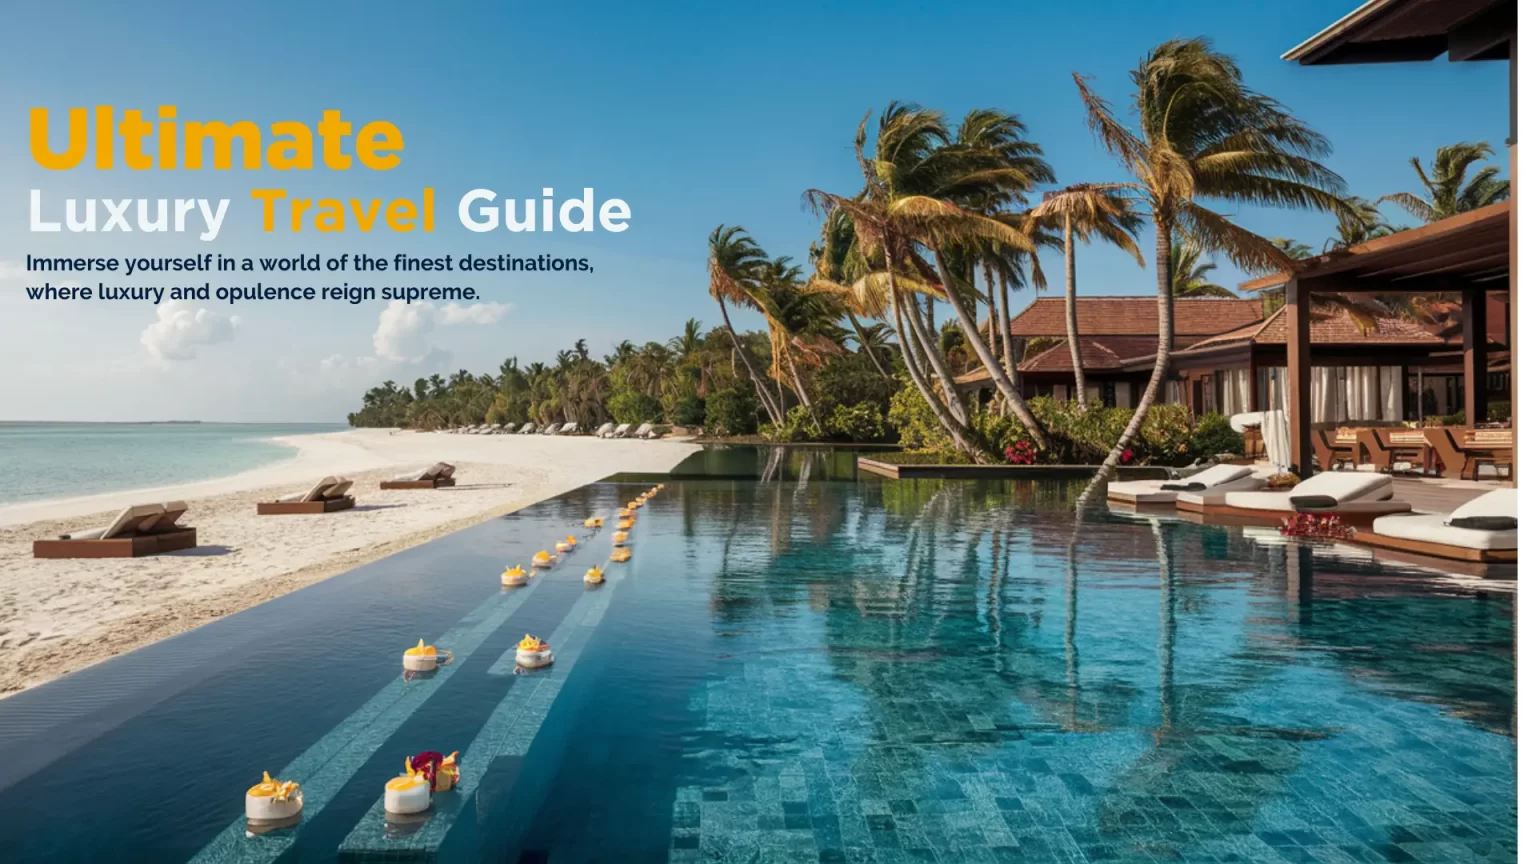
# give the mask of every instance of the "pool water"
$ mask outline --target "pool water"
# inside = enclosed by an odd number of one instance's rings
[[[1513,861],[1515,857],[1513,596],[1505,583],[1456,578],[1280,543],[1260,533],[1074,508],[1077,486],[1060,483],[872,480],[850,471],[852,453],[738,451],[691,458],[639,515],[631,563],[610,566],[606,585],[584,589],[580,572],[608,555],[607,528],[531,587],[501,594],[496,575],[655,482],[631,476],[600,483],[391,557],[214,624],[0,702],[0,817],[11,860],[207,861],[464,860],[544,862],[1253,861]],[[440,797],[426,826],[386,825],[378,798],[407,755],[459,749],[466,774],[460,790]],[[305,784],[305,820],[297,830],[246,839],[240,796],[264,771]],[[457,651],[433,679],[401,681],[398,654],[421,637]],[[552,669],[513,675],[508,652],[529,631],[556,645]]]

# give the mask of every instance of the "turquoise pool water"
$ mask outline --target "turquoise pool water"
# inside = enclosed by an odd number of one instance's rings
[[[0,827],[18,860],[693,862],[1104,861],[1514,861],[1513,595],[1496,583],[1457,579],[1277,543],[1251,532],[1075,509],[1070,484],[859,480],[849,454],[733,452],[690,460],[639,515],[632,562],[612,567],[602,588],[584,589],[580,571],[608,555],[607,529],[531,587],[501,594],[496,574],[655,482],[639,476],[599,483],[390,558],[0,703]],[[461,789],[439,798],[426,825],[389,824],[378,799],[405,757],[426,749],[463,752]],[[296,831],[245,838],[240,797],[265,769],[305,786],[305,820]],[[430,679],[401,681],[398,653],[420,636],[455,651],[455,662]],[[527,631],[556,645],[556,665],[531,675],[512,674],[509,651]]]

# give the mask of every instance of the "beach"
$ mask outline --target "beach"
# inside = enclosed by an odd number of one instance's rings
[[[684,441],[605,440],[588,437],[455,435],[368,429],[280,438],[278,442],[297,449],[295,457],[217,480],[0,507],[0,695],[16,692],[309,585],[335,574],[621,471],[665,472],[698,447]],[[31,541],[105,525],[124,505],[176,500],[189,503],[183,523],[198,528],[198,549],[134,559],[39,560],[32,558]],[[256,516],[256,503],[307,489],[316,479],[334,473],[353,478],[358,507],[337,513],[311,516]],[[380,491],[378,481],[438,461],[456,464],[458,486],[438,490]]]

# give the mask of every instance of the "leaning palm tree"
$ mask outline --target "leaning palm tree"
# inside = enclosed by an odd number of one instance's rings
[[[1394,203],[1425,222],[1436,221],[1506,200],[1510,193],[1510,180],[1498,178],[1499,168],[1491,165],[1481,167],[1468,181],[1467,174],[1473,165],[1492,156],[1494,151],[1487,142],[1461,142],[1438,148],[1432,172],[1427,174],[1418,157],[1409,159],[1423,187],[1423,195],[1407,192],[1389,194],[1378,200]]]
[[[1134,178],[1126,194],[1143,209],[1154,229],[1159,341],[1149,384],[1124,431],[1109,452],[1090,489],[1107,480],[1161,391],[1174,341],[1171,246],[1176,234],[1229,258],[1242,269],[1291,269],[1294,263],[1272,243],[1198,202],[1203,200],[1337,211],[1344,181],[1316,160],[1330,151],[1328,141],[1272,99],[1249,89],[1232,57],[1213,51],[1207,39],[1174,39],[1155,47],[1131,74],[1136,121],[1133,127],[1124,126],[1082,75],[1074,74],[1091,132]]]
[[[1031,184],[1026,172],[1000,163],[996,155],[977,148],[958,148],[952,144],[941,113],[893,102],[882,116],[872,158],[865,153],[867,116],[856,132],[854,150],[866,185],[856,196],[846,197],[811,188],[805,195],[810,206],[828,213],[841,212],[852,221],[866,261],[878,257],[884,267],[854,282],[846,293],[875,298],[888,307],[902,353],[916,387],[959,450],[979,461],[988,458],[961,398],[936,334],[917,311],[917,295],[943,296],[962,313],[975,289],[962,285],[944,259],[993,241],[1023,250],[1030,247],[1029,237],[997,217],[954,202],[973,200],[1000,183]],[[957,315],[959,326],[1032,439],[1043,441],[1043,431],[966,314]],[[929,390],[928,381],[937,383],[940,395]]]
[[[1077,240],[1090,241],[1096,237],[1107,241],[1133,256],[1139,266],[1145,265],[1134,235],[1140,228],[1141,218],[1122,195],[1127,184],[1081,183],[1046,194],[1042,204],[1032,212],[1035,218],[1060,228],[1066,270],[1064,284],[1067,343],[1073,366],[1078,406],[1087,409],[1086,379],[1077,327],[1075,246]]]
[[[1175,238],[1170,249],[1170,280],[1173,297],[1237,297],[1235,293],[1226,288],[1209,281],[1207,277],[1216,267],[1215,263],[1208,260],[1202,260],[1204,252],[1198,245]]]
[[[762,405],[774,424],[783,423],[783,410],[757,369],[751,355],[735,331],[728,314],[727,302],[740,306],[754,306],[751,296],[751,281],[766,262],[765,254],[740,225],[726,228],[722,223],[709,235],[709,292],[719,305],[724,324],[736,352],[740,357]]]

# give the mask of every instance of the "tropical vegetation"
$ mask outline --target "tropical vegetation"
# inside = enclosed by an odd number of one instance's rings
[[[772,441],[895,441],[942,461],[1100,461],[1100,479],[1124,462],[1185,462],[1236,450],[1240,443],[1220,416],[1191,417],[1183,406],[1159,404],[1175,341],[1173,298],[1236,296],[1213,279],[1217,258],[1254,273],[1292,270],[1298,261],[1399,231],[1379,210],[1387,202],[1424,221],[1443,218],[1507,198],[1510,184],[1483,162],[1494,152],[1485,142],[1440,147],[1430,169],[1411,159],[1422,189],[1370,199],[1347,194],[1343,180],[1323,164],[1329,141],[1278,102],[1248,86],[1236,62],[1203,39],[1173,39],[1154,48],[1130,71],[1131,99],[1120,113],[1080,74],[1073,81],[1092,138],[1122,167],[1125,177],[1062,184],[1021,116],[980,107],[954,119],[932,108],[896,101],[853,127],[851,165],[844,185],[804,190],[803,201],[822,222],[805,262],[768,253],[742,225],[720,224],[704,239],[702,285],[721,317],[711,329],[692,319],[668,342],[620,343],[600,358],[581,340],[548,363],[507,359],[494,374],[430,375],[405,386],[389,381],[367,392],[352,424],[433,429],[476,424],[664,422],[722,435],[758,434]],[[1159,341],[1148,385],[1136,405],[1107,407],[1089,399],[1076,316],[1078,248],[1098,240],[1144,265],[1141,242],[1150,239]],[[1041,253],[1062,253],[1067,342],[1076,380],[1072,402],[1024,395],[1017,366],[1036,346],[1019,344],[1009,333],[1013,292],[1049,287]],[[1310,210],[1331,214],[1337,230],[1318,247],[1293,238],[1264,238],[1228,215],[1235,205]],[[1391,313],[1380,305],[1350,309],[1364,316]],[[742,313],[762,329],[737,329]]]

